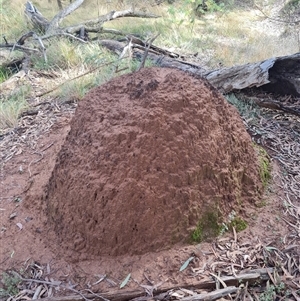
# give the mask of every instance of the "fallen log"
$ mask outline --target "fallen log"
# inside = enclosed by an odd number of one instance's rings
[[[219,299],[233,293],[236,293],[239,289],[236,287],[228,287],[221,289],[208,293],[202,294],[198,294],[191,296],[182,298],[181,301],[211,301]]]
[[[181,60],[168,56],[166,51],[155,46],[154,50],[151,44],[147,58],[151,60],[154,64],[161,67],[174,68],[187,72],[197,75],[202,76],[207,72],[207,70],[198,65]],[[113,40],[100,40],[99,43],[102,46],[119,55],[120,55],[127,44]],[[145,48],[140,45],[136,46],[133,42],[133,51],[132,55],[134,59],[142,60]]]
[[[300,52],[292,55],[272,58],[260,62],[209,71],[198,65],[185,61],[183,57],[178,54],[169,51],[143,41],[135,36],[127,35],[128,44],[112,40],[102,40],[98,41],[99,44],[117,53],[120,55],[126,47],[130,48],[133,57],[141,61],[147,57],[156,65],[163,67],[176,68],[207,79],[214,87],[224,94],[239,91],[245,91],[250,88],[258,88],[269,93],[284,95],[291,95],[294,97],[300,97]],[[76,0],[60,12],[49,21],[40,13],[32,3],[28,1],[25,6],[25,12],[32,23],[35,29],[40,31],[42,35],[38,36],[34,31],[32,31],[22,36],[17,43],[10,44],[6,41],[0,47],[21,50],[28,56],[37,50],[34,48],[29,48],[24,46],[26,40],[31,38],[39,42],[39,47],[42,51],[45,61],[47,60],[45,49],[42,40],[50,38],[54,36],[66,36],[84,42],[89,39],[88,34],[90,32],[96,33],[105,32],[103,28],[103,23],[122,17],[131,17],[154,18],[159,16],[142,12],[138,12],[131,9],[120,11],[112,11],[95,19],[86,21],[79,24],[66,27],[60,27],[60,23],[64,18],[75,10],[80,7],[84,0]],[[279,110],[300,116],[300,110],[297,104],[291,106],[277,101],[270,100],[256,103],[260,106],[272,109]],[[111,29],[105,29],[109,32],[113,32],[117,34],[124,34]],[[143,54],[147,51],[146,55]]]
[[[191,290],[196,289],[209,289],[215,291],[203,294],[195,294],[194,296],[186,297],[186,301],[199,301],[206,300],[210,301],[215,300],[223,296],[236,292],[240,284],[244,284],[248,283],[248,285],[255,284],[261,284],[271,278],[268,276],[274,272],[274,268],[263,268],[245,272],[242,272],[236,276],[228,276],[219,278],[229,287],[218,290],[214,290],[216,286],[216,281],[214,280],[197,283],[189,285],[178,285],[175,287],[165,287],[153,291],[153,296],[159,296],[165,293],[182,288]],[[81,290],[81,295],[75,295],[38,299],[35,301],[83,301],[87,299],[92,299],[95,301],[102,301],[105,299],[112,301],[123,301],[134,300],[145,301],[149,299],[153,300],[153,297],[146,296],[145,290],[137,289],[139,290],[127,291],[120,290],[104,293],[94,294],[88,293],[83,295]]]
[[[205,73],[204,75],[212,85],[223,93],[227,93],[236,90],[241,90],[247,88],[265,86],[262,88],[266,91],[277,94],[286,95],[300,96],[300,52],[292,55],[274,58],[269,59],[261,62],[221,69]]]
[[[148,51],[147,57],[156,65],[162,67],[175,68],[205,78],[217,89],[224,94],[232,92],[243,91],[246,93],[250,88],[257,88],[263,91],[281,95],[290,95],[296,97],[300,97],[300,52],[292,55],[269,59],[261,62],[236,66],[229,68],[224,68],[212,71],[208,71],[198,65],[194,64],[178,59],[180,56],[173,53],[169,53],[165,50],[155,46],[151,45]],[[284,112],[300,116],[300,110],[299,105],[295,104],[291,106],[276,100],[254,101],[259,106],[275,110],[280,110]],[[124,43],[112,40],[101,40],[98,44],[120,55],[126,46]],[[140,61],[146,48],[139,40],[136,44],[132,38],[132,56]]]
[[[300,96],[300,52],[292,55],[274,58],[269,59],[261,62],[254,63],[208,71],[198,65],[194,64],[172,57],[167,56],[165,50],[155,47],[155,52],[152,46],[147,57],[155,64],[162,67],[168,67],[175,68],[201,76],[205,78],[217,89],[222,93],[227,93],[242,90],[248,88],[264,86],[265,91],[286,95]],[[121,53],[126,44],[112,40],[101,40],[99,44],[117,53]],[[143,52],[139,46],[133,44],[133,56],[140,60]]]

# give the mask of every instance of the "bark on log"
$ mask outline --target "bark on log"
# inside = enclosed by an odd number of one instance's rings
[[[157,47],[151,47],[148,57],[153,63],[162,67],[168,67],[175,68],[205,77],[212,85],[222,93],[227,93],[253,87],[259,87],[263,86],[266,91],[285,95],[289,94],[297,97],[300,96],[300,52],[292,55],[269,59],[261,62],[248,64],[229,68],[224,68],[212,71],[208,71],[197,65],[180,60],[173,57],[169,57],[166,51]],[[98,43],[110,50],[121,53],[126,44],[110,40],[103,40]],[[140,43],[137,45],[133,44],[134,49],[133,56],[140,60],[143,52],[141,50]]]
[[[261,62],[216,70],[209,72],[204,75],[212,85],[222,92],[227,93],[236,90],[241,90],[247,88],[264,86],[264,90],[274,93],[285,95],[289,94],[295,96],[300,96],[300,52],[292,55],[274,58],[269,59]]]
[[[156,65],[161,67],[176,68],[186,72],[189,72],[196,75],[203,76],[207,71],[203,68],[201,66],[190,63],[177,59],[175,59],[166,55],[166,51],[157,47],[154,48],[151,46],[147,57]],[[125,47],[124,43],[112,40],[102,40],[98,42],[102,46],[120,55]],[[133,52],[133,57],[139,60],[142,59],[145,47],[139,45],[134,47]]]
[[[220,297],[220,293],[223,294],[233,293],[241,283],[246,283],[251,284],[264,282],[270,279],[268,274],[272,274],[275,270],[272,268],[265,268],[261,269],[258,269],[239,274],[237,277],[232,276],[222,277],[221,280],[227,285],[231,286],[226,288],[230,290],[229,291],[225,289],[205,294],[199,296],[192,300],[215,300],[212,296],[216,296]],[[96,301],[103,301],[103,298],[107,299],[111,301],[126,301],[135,299],[136,300],[142,300],[144,301],[149,299],[146,295],[144,291],[140,290],[128,291],[124,291],[120,290],[112,292],[104,293],[98,293],[104,298],[97,297],[96,295],[90,294],[85,294],[85,298],[92,298]],[[194,289],[214,289],[216,286],[216,281],[212,280],[199,283],[192,285],[186,285],[182,284],[175,287],[169,287],[157,289],[152,293],[156,296],[160,295],[169,291],[178,289],[183,288],[191,290]],[[37,299],[36,301],[84,301],[83,297],[79,295],[71,295],[69,296],[57,297],[53,297],[41,299]],[[205,298],[207,295],[208,299]],[[149,300],[154,300],[152,298]]]
[[[163,67],[176,68],[207,79],[212,85],[222,93],[236,92],[242,90],[247,93],[247,89],[254,87],[275,94],[287,95],[296,97],[300,97],[300,52],[293,55],[269,59],[261,62],[233,67],[220,69],[212,71],[208,71],[197,65],[178,59],[179,55],[167,51],[158,47],[151,45],[147,57],[156,65]],[[292,105],[273,100],[258,100],[254,101],[259,106],[275,110],[280,110],[284,112],[300,116],[300,109],[296,102]],[[140,61],[146,48],[145,43],[139,39],[134,38],[130,40],[133,50],[132,56]],[[126,45],[123,43],[111,40],[101,40],[99,44],[120,55]]]
[[[185,297],[180,300],[182,301],[211,301],[219,299],[233,293],[236,293],[239,289],[236,287],[231,287],[233,286],[229,287],[228,287],[214,291],[209,293],[203,294],[197,294],[189,297]]]

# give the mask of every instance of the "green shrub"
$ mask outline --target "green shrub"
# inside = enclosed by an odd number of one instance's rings
[[[3,288],[0,288],[0,298],[8,297],[17,295],[19,291],[18,286],[18,285],[20,282],[21,281],[19,277],[12,275],[11,275],[8,273],[3,273],[1,281],[3,286]]]

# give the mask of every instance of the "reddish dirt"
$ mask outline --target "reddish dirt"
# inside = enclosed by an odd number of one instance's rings
[[[244,215],[245,208],[259,200],[262,189],[260,182],[258,160],[250,138],[236,110],[231,107],[222,96],[202,79],[189,76],[185,73],[177,70],[157,68],[152,68],[119,77],[91,91],[79,104],[71,124],[71,129],[61,150],[48,186],[45,198],[48,220],[55,233],[49,233],[48,238],[52,245],[60,245],[59,255],[66,256],[71,260],[85,260],[91,256],[143,254],[168,248],[177,243],[187,243],[199,220],[213,214],[218,215],[218,222],[226,221],[232,209],[239,215]],[[208,227],[203,230],[205,238],[212,237],[212,230]]]
[[[162,242],[161,237],[171,237],[164,233],[174,229],[174,219],[195,206],[195,213],[206,202],[211,205],[209,195],[224,194],[226,198],[219,198],[220,211],[227,215],[236,205],[238,191],[242,193],[243,201],[239,213],[245,216],[249,224],[248,229],[238,234],[238,242],[254,246],[259,241],[279,247],[288,230],[285,224],[279,220],[282,210],[282,202],[277,196],[278,188],[264,196],[265,207],[257,208],[253,206],[255,195],[251,195],[251,187],[255,189],[257,177],[255,157],[250,140],[236,111],[205,83],[173,70],[166,70],[146,69],[141,81],[138,74],[122,77],[92,91],[79,106],[74,119],[67,111],[61,114],[49,131],[43,131],[38,135],[25,141],[8,144],[11,149],[18,148],[13,157],[1,161],[0,178],[0,272],[13,268],[17,270],[27,265],[29,261],[49,266],[48,277],[81,284],[89,283],[94,291],[109,290],[113,282],[104,281],[96,285],[92,285],[103,273],[118,284],[129,272],[138,283],[145,282],[145,274],[154,284],[164,280],[168,286],[196,282],[203,278],[202,272],[192,278],[178,271],[183,262],[194,252],[199,258],[191,264],[195,269],[203,270],[216,259],[210,244],[188,245],[181,242],[188,232],[179,232],[180,243],[170,249],[146,253],[142,255],[94,256],[100,253],[126,253],[119,249],[104,236],[109,245],[99,247],[91,244],[95,238],[91,230],[83,232],[87,241],[83,249],[87,253],[82,256],[86,260],[80,260],[79,251],[69,249],[75,246],[69,237],[63,238],[58,231],[59,245],[49,229],[53,229],[53,216],[50,223],[46,213],[53,207],[65,214],[59,225],[67,229],[67,221],[77,232],[87,226],[87,214],[98,217],[98,225],[102,222],[98,206],[103,204],[100,196],[109,197],[111,201],[106,204],[112,210],[122,202],[121,194],[127,201],[122,210],[104,217],[107,223],[103,227],[115,235],[118,228],[130,240],[130,244],[119,235],[119,240],[129,253],[141,253],[167,247],[171,241]],[[187,207],[181,207],[184,200],[177,187],[182,185],[182,191],[191,196],[197,189],[203,198],[199,203],[196,198]],[[241,178],[238,172],[231,178],[235,171],[247,167],[248,177],[242,177],[243,189],[233,185],[233,181]],[[63,208],[60,204],[70,205],[70,192],[78,202],[73,211]],[[131,229],[136,222],[139,232],[149,235],[146,242]],[[63,196],[58,203],[58,196],[52,188],[56,181]],[[156,215],[143,212],[144,208],[157,206]],[[144,228],[140,219],[160,236],[155,237]],[[90,196],[93,202],[96,190],[98,205],[91,206],[87,201]],[[194,215],[187,226],[192,227],[199,216]],[[23,137],[21,132],[11,136],[11,140]],[[104,163],[111,173],[97,167]],[[214,177],[221,169],[222,179]],[[196,185],[197,173],[202,185]],[[206,180],[200,170],[204,165]],[[135,202],[142,203],[137,211]],[[46,194],[51,205],[46,206]],[[132,280],[128,286],[138,286]],[[100,192],[100,183],[106,183]],[[182,162],[185,155],[191,158]],[[281,177],[275,168],[273,173]],[[138,252],[132,249],[131,244],[137,248]],[[154,130],[158,138],[152,137]],[[80,185],[86,185],[84,189],[79,189]],[[164,144],[169,140],[169,148]],[[100,162],[96,152],[100,152]],[[157,187],[151,191],[150,185]],[[84,155],[79,149],[86,150]],[[61,182],[68,188],[63,189]],[[140,184],[132,187],[139,180]],[[94,230],[99,231],[99,225]],[[65,251],[68,256],[62,256]]]

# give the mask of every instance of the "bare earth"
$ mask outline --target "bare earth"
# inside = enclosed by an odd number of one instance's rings
[[[76,103],[62,103],[52,99],[40,105],[34,115],[23,115],[18,126],[0,137],[1,162],[0,181],[0,273],[12,269],[17,271],[33,263],[43,266],[48,277],[98,291],[116,289],[129,272],[135,281],[130,281],[127,287],[138,288],[140,283],[162,283],[167,287],[195,283],[207,278],[210,272],[224,271],[228,274],[232,273],[231,266],[235,271],[258,266],[264,261],[259,255],[265,246],[272,246],[281,250],[289,245],[296,245],[295,254],[299,254],[300,180],[296,161],[299,151],[299,134],[294,136],[292,147],[286,135],[280,143],[287,143],[283,150],[290,154],[290,163],[295,169],[291,175],[287,171],[287,161],[278,156],[278,139],[269,135],[264,142],[272,157],[272,180],[260,203],[256,191],[260,191],[255,155],[251,146],[251,140],[238,113],[205,83],[175,70],[142,70],[145,83],[138,75],[129,75],[92,91],[79,105],[75,114]],[[225,217],[236,207],[236,187],[228,180],[235,169],[245,164],[243,169],[246,174],[242,183],[245,190],[241,192],[243,205],[238,213],[248,221],[248,228],[234,236],[231,232],[216,240],[195,245],[188,244],[183,238],[187,233],[181,229],[171,248],[169,227],[173,228],[182,215],[191,211],[180,207],[183,201],[178,197],[180,189],[191,194],[197,189],[195,178],[184,186],[184,174],[175,176],[177,168],[196,172],[192,169],[207,162],[215,162],[216,172],[223,170],[225,178],[217,182],[213,179],[198,189],[203,199],[202,207],[218,189],[222,211]],[[152,138],[156,131],[165,140],[178,133],[191,139],[180,143],[180,155],[172,157],[172,148],[164,148]],[[105,160],[109,170],[117,165],[118,176],[99,169],[91,147],[96,139],[102,152],[116,157]],[[138,157],[138,166],[148,171],[148,181],[143,182],[145,175],[142,171],[131,174],[130,166],[118,165],[129,161],[127,149]],[[142,196],[145,206],[164,193],[165,198],[151,204],[157,208],[156,214],[150,219],[149,214],[140,215],[144,209],[134,210]],[[116,202],[100,219],[98,206],[105,197]],[[179,268],[192,254],[195,258],[184,272],[179,272]],[[123,131],[127,120],[134,120],[132,133]],[[99,120],[101,116],[108,119],[114,130],[105,132],[106,123]],[[130,200],[127,207],[114,214],[124,198]],[[198,128],[206,128],[197,139],[192,136],[198,123]],[[186,226],[185,230],[193,226],[200,215],[195,214]],[[88,214],[98,221],[89,227],[87,222]],[[224,253],[224,244],[232,242],[236,245]],[[137,136],[145,132],[148,136],[143,139],[132,139],[131,134]],[[121,230],[126,235],[117,239],[121,246],[116,246],[115,238]],[[194,110],[184,111],[184,100],[192,106]],[[107,275],[106,281],[94,284],[103,274]],[[291,129],[293,122],[300,124],[298,120],[291,118],[287,128]],[[112,239],[108,236],[101,236],[100,229],[112,234]],[[195,211],[200,210],[194,201],[189,204]],[[95,206],[89,203],[97,191]],[[227,157],[228,152],[236,152],[236,158]],[[274,122],[272,115],[260,121],[261,126],[269,118]],[[73,201],[81,206],[69,210]],[[194,139],[193,152],[186,152]],[[282,124],[278,121],[278,128],[273,135],[280,132]],[[167,214],[160,207],[164,203],[168,209]],[[151,118],[150,109],[158,111]],[[159,154],[160,161],[150,155]],[[175,160],[171,165],[167,165],[171,157]],[[185,112],[186,120],[178,118]],[[204,134],[210,131],[214,134],[208,137]],[[104,189],[96,191],[102,182]],[[75,244],[79,233],[79,247]],[[233,171],[225,170],[231,164]],[[182,162],[187,157],[191,157],[190,161]],[[99,139],[106,139],[102,146]],[[121,153],[126,148],[125,158]],[[122,183],[127,178],[127,186]],[[148,189],[152,185],[155,192]],[[171,97],[181,95],[176,99]]]

